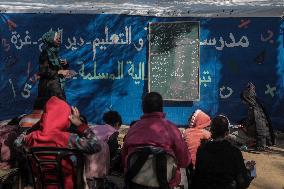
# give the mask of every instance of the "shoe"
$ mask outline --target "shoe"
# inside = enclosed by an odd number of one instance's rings
[[[244,145],[240,147],[240,150],[243,151],[248,151],[248,147],[245,145]]]
[[[265,147],[263,146],[257,146],[256,149],[256,151],[265,151]]]

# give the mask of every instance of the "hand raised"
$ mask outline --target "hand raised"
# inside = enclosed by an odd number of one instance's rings
[[[78,127],[79,126],[83,123],[82,122],[80,119],[80,114],[79,110],[75,107],[72,106],[71,109],[72,107],[71,115],[69,117],[69,121],[70,119],[71,123]]]

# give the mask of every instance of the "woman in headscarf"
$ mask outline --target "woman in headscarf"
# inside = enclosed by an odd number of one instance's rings
[[[243,124],[244,128],[245,128],[247,133],[249,136],[253,136],[256,140],[256,148],[259,150],[264,150],[265,146],[268,145],[274,145],[275,141],[275,137],[271,123],[271,122],[270,118],[262,104],[261,104],[259,99],[257,98],[255,90],[255,86],[251,83],[248,83],[247,87],[243,91],[241,94],[241,99],[242,99],[244,103],[248,105],[248,115]]]
[[[58,55],[60,47],[61,39],[61,33],[53,31],[49,31],[42,36],[42,40],[44,44],[44,48],[40,55],[39,60],[39,72],[38,74],[40,78],[39,82],[38,91],[38,96],[39,98],[48,100],[51,96],[56,96],[60,98],[65,100],[64,85],[65,77],[67,77],[71,74],[70,70],[65,70],[68,66],[67,62],[59,59],[59,55]]]
[[[81,150],[88,154],[92,154],[97,152],[101,150],[101,146],[96,136],[87,125],[83,123],[79,118],[79,112],[76,108],[72,108],[72,116],[71,113],[71,108],[66,102],[62,100],[57,97],[53,96],[47,101],[44,112],[41,119],[40,123],[40,127],[38,130],[34,131],[29,134],[23,133],[16,139],[15,144],[18,148],[24,145],[29,148],[32,147],[39,147],[43,146],[48,147],[73,148]],[[66,162],[62,162],[65,178],[65,189],[73,189],[73,174],[71,164]],[[70,120],[77,128],[78,134],[69,133],[67,130],[70,125]],[[54,189],[54,187],[49,187],[46,189]]]

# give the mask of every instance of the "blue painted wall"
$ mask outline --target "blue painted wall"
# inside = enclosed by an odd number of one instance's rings
[[[165,110],[168,119],[179,125],[186,125],[188,118],[196,108],[201,108],[212,116],[221,113],[226,113],[234,123],[246,115],[245,106],[241,104],[239,94],[249,80],[255,83],[258,96],[263,101],[269,112],[273,121],[273,126],[284,130],[284,108],[283,103],[284,87],[284,45],[283,40],[284,21],[279,18],[163,18],[139,16],[111,15],[40,14],[18,14],[0,14],[0,37],[1,41],[0,56],[0,119],[6,119],[24,113],[30,113],[34,99],[37,95],[37,82],[34,75],[38,69],[38,58],[41,47],[41,36],[49,30],[63,30],[62,43],[60,55],[70,63],[71,68],[79,74],[68,80],[65,87],[68,102],[78,107],[87,118],[92,122],[100,123],[103,112],[111,109],[119,111],[122,115],[124,124],[128,124],[133,120],[138,119],[142,113],[141,108],[141,97],[147,91],[148,27],[148,22],[191,21],[200,21],[200,79],[201,83],[200,102],[165,102]],[[139,64],[144,67],[145,73],[139,69]],[[134,65],[134,74],[130,71]],[[143,76],[137,77],[140,71]]]

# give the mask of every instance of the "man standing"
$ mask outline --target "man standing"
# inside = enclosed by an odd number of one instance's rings
[[[177,186],[181,181],[180,175],[179,168],[183,168],[188,166],[190,162],[190,157],[188,153],[186,144],[182,137],[181,133],[176,125],[165,119],[165,115],[163,112],[163,101],[162,97],[159,93],[155,92],[149,92],[143,99],[142,103],[142,107],[144,115],[131,127],[126,135],[122,151],[122,160],[126,169],[127,163],[127,159],[131,153],[133,153],[138,147],[147,146],[152,146],[161,148],[165,151],[171,155],[175,157],[177,165],[176,173],[173,178],[169,183],[170,187]]]

